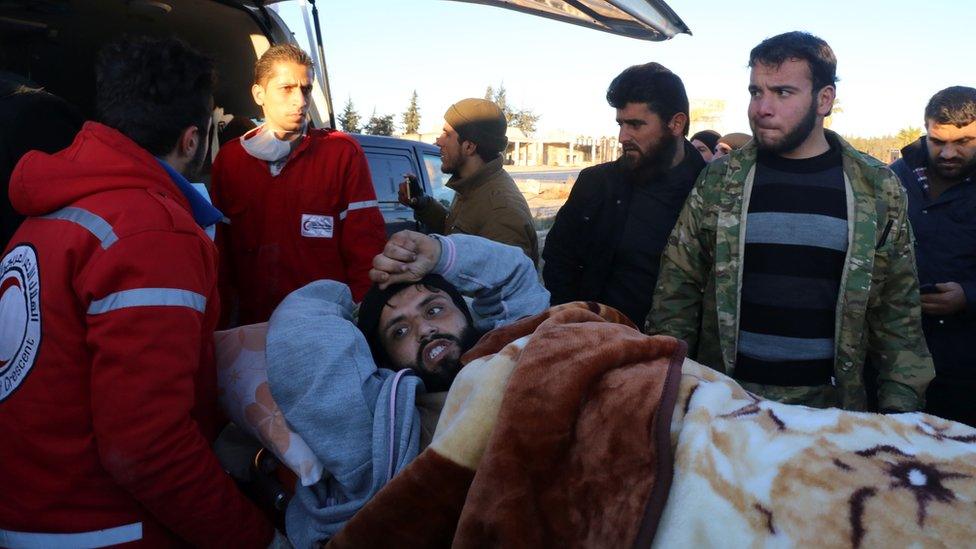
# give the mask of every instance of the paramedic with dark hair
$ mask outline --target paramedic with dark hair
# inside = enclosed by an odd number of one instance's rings
[[[267,546],[274,532],[268,521],[237,489],[210,449],[219,425],[213,333],[218,313],[216,248],[202,229],[221,217],[189,183],[202,165],[208,142],[215,76],[212,62],[177,40],[130,39],[105,47],[96,65],[98,122],[87,122],[69,148],[53,155],[36,151],[25,154],[14,171],[9,189],[13,206],[27,217],[10,242],[0,263],[0,458],[0,547],[98,547],[127,543],[151,546]]]
[[[222,324],[247,324],[266,321],[282,299],[292,291],[317,279],[332,279],[348,284],[357,302],[369,287],[368,273],[373,256],[381,251],[386,237],[384,221],[378,207],[366,157],[355,139],[335,130],[309,128],[308,114],[314,77],[311,58],[298,47],[286,44],[272,47],[256,62],[252,97],[263,110],[264,124],[222,147],[214,163],[212,178],[214,204],[229,218],[218,226],[217,242],[221,261]]]

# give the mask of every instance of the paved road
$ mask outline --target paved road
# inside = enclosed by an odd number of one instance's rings
[[[545,171],[518,171],[510,169],[505,170],[515,179],[520,179],[525,180],[529,179],[550,182],[554,182],[565,181],[569,179],[575,179],[581,169],[577,168],[564,169]]]
[[[546,206],[534,208],[531,208],[533,216],[537,218],[542,218],[555,216],[561,206]]]

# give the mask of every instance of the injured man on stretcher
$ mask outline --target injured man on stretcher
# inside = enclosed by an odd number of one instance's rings
[[[550,295],[540,284],[533,264],[520,249],[472,236],[431,236],[405,231],[393,235],[380,255],[376,256],[370,275],[374,284],[359,307],[356,325],[350,291],[344,284],[327,280],[316,281],[290,294],[273,314],[268,327],[266,352],[271,393],[290,426],[306,441],[327,472],[317,484],[298,489],[286,513],[287,528],[296,547],[334,536],[352,515],[429,444],[445,395],[460,367],[460,358],[486,331],[547,309]],[[462,294],[473,297],[469,308]]]
[[[766,401],[744,390],[730,378],[686,358],[686,345],[670,337],[643,335],[618,311],[595,303],[573,303],[548,308],[549,294],[539,283],[534,267],[519,249],[466,235],[428,236],[404,231],[392,237],[369,275],[376,283],[357,311],[344,284],[319,280],[287,296],[265,327],[242,327],[238,338],[217,334],[220,377],[237,379],[244,351],[229,352],[230,339],[264,351],[268,383],[251,385],[256,401],[239,409],[224,401],[225,408],[278,454],[301,479],[285,515],[288,539],[297,547],[465,546],[817,546],[838,547],[966,545],[976,538],[976,430],[921,413],[889,415],[815,409]]]

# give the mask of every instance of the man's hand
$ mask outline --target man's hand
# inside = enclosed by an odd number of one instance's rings
[[[966,295],[961,285],[955,282],[935,283],[936,293],[924,294],[921,295],[921,307],[924,314],[939,316],[943,316],[952,314],[963,311],[966,306]]]
[[[392,235],[385,246],[383,252],[375,256],[373,260],[373,267],[369,273],[370,279],[384,289],[391,284],[402,282],[418,281],[436,266],[441,254],[441,246],[437,240],[424,234],[412,231],[404,230]]]
[[[423,192],[418,179],[416,175],[409,173],[405,173],[403,181],[399,184],[398,191],[398,202],[414,209],[420,208],[425,206],[429,199]]]

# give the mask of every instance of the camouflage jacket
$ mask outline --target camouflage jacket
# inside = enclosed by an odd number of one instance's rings
[[[879,408],[906,411],[921,409],[927,384],[935,374],[922,332],[920,303],[911,230],[907,218],[905,194],[896,176],[882,163],[857,151],[833,133],[841,146],[847,196],[849,246],[842,276],[836,314],[834,375],[843,409],[866,410],[867,396],[863,379],[863,366],[867,357],[878,370],[878,402]],[[742,266],[748,205],[755,173],[757,149],[754,142],[707,166],[700,176],[683,209],[663,255],[653,307],[648,317],[647,332],[673,335],[689,343],[689,356],[733,377],[737,346]]]

